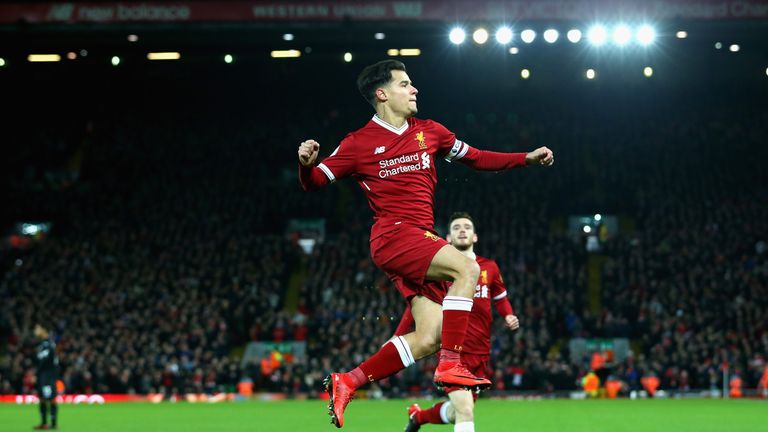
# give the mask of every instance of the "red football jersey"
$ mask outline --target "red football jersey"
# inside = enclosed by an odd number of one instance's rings
[[[490,342],[493,319],[491,308],[491,303],[506,299],[507,291],[496,262],[477,255],[476,260],[481,270],[475,292],[474,299],[463,347],[463,352],[474,354],[486,355],[490,354]]]
[[[434,225],[434,192],[437,181],[435,163],[438,158],[451,161],[463,158],[471,148],[456,138],[454,133],[435,121],[411,118],[399,129],[385,122],[375,115],[363,128],[349,134],[329,157],[325,158],[318,166],[331,182],[351,175],[363,190],[374,213],[374,223],[371,233],[373,239],[403,223],[431,230]]]

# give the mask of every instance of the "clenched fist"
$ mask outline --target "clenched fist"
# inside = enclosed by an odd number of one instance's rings
[[[298,156],[300,164],[304,166],[312,166],[315,162],[318,156],[319,152],[319,143],[311,139],[301,143],[298,149]]]
[[[519,320],[517,316],[515,315],[507,315],[505,318],[505,326],[511,330],[515,330],[519,328]]]
[[[540,147],[526,155],[526,161],[527,165],[538,165],[551,166],[554,162],[554,155],[552,151],[546,147]]]

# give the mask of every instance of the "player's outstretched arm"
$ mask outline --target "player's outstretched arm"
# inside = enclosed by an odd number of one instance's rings
[[[329,183],[327,176],[319,169],[315,166],[319,153],[320,144],[311,139],[301,143],[298,149],[299,171],[299,179],[303,189],[307,191],[315,190]]]
[[[546,147],[540,147],[528,153],[503,153],[476,149],[464,143],[460,143],[467,148],[460,150],[457,159],[461,162],[474,169],[484,171],[499,171],[531,165],[551,166],[554,162],[554,155],[552,151]]]

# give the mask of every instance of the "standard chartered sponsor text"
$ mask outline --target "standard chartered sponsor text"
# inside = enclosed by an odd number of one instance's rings
[[[390,159],[378,161],[381,168],[385,168],[391,166],[399,164],[411,162],[415,162],[419,160],[419,156],[417,152],[409,155],[402,155],[398,157]]]
[[[423,154],[421,158],[417,152],[409,155],[402,155],[398,157],[379,161],[380,168],[383,168],[378,172],[379,178],[384,178],[402,173],[416,171],[429,168],[430,166],[428,162],[426,164],[423,160],[425,156],[427,158],[429,157],[426,152],[422,152]]]
[[[384,178],[406,172],[415,171],[422,169],[421,163],[410,165],[403,165],[396,167],[392,169],[383,169],[379,171],[379,177]]]

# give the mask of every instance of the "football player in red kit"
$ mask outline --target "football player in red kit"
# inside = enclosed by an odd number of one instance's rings
[[[519,329],[519,321],[507,297],[507,291],[498,266],[495,261],[474,254],[474,245],[478,240],[473,219],[468,213],[458,212],[452,215],[449,222],[449,232],[448,241],[463,254],[477,262],[481,270],[475,290],[473,307],[471,312],[461,355],[461,361],[476,377],[487,378],[491,376],[489,367],[491,328],[493,321],[491,307],[492,302],[498,314],[504,319],[505,326],[511,330]],[[423,410],[415,403],[408,410],[409,420],[404,432],[413,432],[419,430],[422,424],[428,423],[441,424],[454,423],[454,431],[463,432],[474,432],[474,406],[478,393],[459,386],[447,386],[443,389],[449,396],[449,401],[438,402],[428,409]],[[413,324],[412,314],[407,309],[395,333],[396,336],[409,332]]]
[[[461,363],[460,356],[474,295],[475,283],[480,275],[479,265],[435,234],[433,213],[434,191],[437,179],[434,165],[437,159],[460,162],[477,170],[498,171],[529,165],[551,166],[555,160],[551,149],[541,147],[529,153],[502,153],[478,150],[460,140],[440,123],[415,118],[418,92],[400,61],[385,60],[364,68],[357,80],[358,88],[377,112],[364,127],[347,135],[329,157],[316,165],[320,146],[314,139],[302,142],[298,149],[300,183],[305,190],[314,190],[345,177],[353,177],[365,193],[375,216],[370,239],[371,256],[375,264],[386,273],[409,303],[416,323],[416,331],[394,339],[353,370],[345,373],[332,373],[326,380],[326,388],[330,395],[329,410],[332,422],[342,428],[344,410],[358,388],[364,384],[390,376],[421,358],[440,350],[439,363],[433,380],[440,386],[488,387],[491,381],[473,376]],[[451,281],[452,285],[444,297],[439,281]]]

